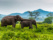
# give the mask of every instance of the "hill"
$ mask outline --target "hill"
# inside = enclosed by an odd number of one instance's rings
[[[38,12],[36,11],[40,12],[40,14],[39,19],[35,19],[38,21],[43,21],[47,16],[46,15],[51,12],[40,9],[37,9],[39,10],[30,11],[33,12]],[[29,14],[27,10],[26,12],[22,13],[12,13],[8,15],[16,16],[14,15],[19,15],[24,18],[28,19],[29,18]],[[1,15],[1,18],[5,17],[2,15]],[[53,13],[52,11],[51,13]],[[3,16],[4,17],[2,17],[2,16]]]

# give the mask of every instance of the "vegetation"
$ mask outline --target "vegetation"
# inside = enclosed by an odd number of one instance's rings
[[[29,19],[34,19],[38,18],[38,17],[40,13],[38,12],[34,12],[28,11],[29,13],[29,17],[30,15]]]
[[[53,23],[53,13],[49,13],[48,15],[47,13],[47,19],[46,17],[43,23],[49,23],[49,24]]]
[[[35,20],[33,17],[29,17],[29,19],[31,19]]]
[[[6,27],[1,27],[1,24],[0,27],[0,40],[53,40],[53,24],[49,24],[40,22],[39,23],[37,22],[37,30],[35,25],[33,25],[33,29],[29,29],[29,27],[26,27],[23,29],[22,30],[20,24],[16,24],[16,27],[14,29],[11,24],[9,27],[9,25]]]
[[[52,22],[53,17],[49,17],[45,18],[45,19],[43,23],[47,23],[51,24]]]
[[[53,13],[49,13],[48,15],[47,13],[47,17],[51,17],[50,18],[52,21],[53,24]]]
[[[49,13],[48,15],[47,13],[47,17],[53,17],[53,13]]]

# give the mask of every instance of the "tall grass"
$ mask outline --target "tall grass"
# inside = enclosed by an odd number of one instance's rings
[[[36,28],[35,24],[34,26],[33,24],[33,29],[29,29],[29,27],[25,27],[22,29],[20,24],[16,24],[16,27],[14,28],[13,29],[12,25],[8,25],[6,28],[5,26],[3,27],[0,26],[0,40],[5,40],[3,39],[8,40],[53,40],[53,26],[51,26],[52,24],[43,23],[45,24],[41,23],[37,23],[37,29]],[[1,25],[1,24],[0,23],[0,25]]]

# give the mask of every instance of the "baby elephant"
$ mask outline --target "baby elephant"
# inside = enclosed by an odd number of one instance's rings
[[[21,28],[23,28],[29,26],[29,30],[31,27],[33,29],[32,25],[33,23],[36,27],[37,30],[37,28],[36,21],[34,20],[30,20],[32,21],[22,21],[20,22],[21,26]]]

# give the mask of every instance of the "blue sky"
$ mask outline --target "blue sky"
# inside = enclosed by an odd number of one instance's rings
[[[0,0],[0,14],[6,14],[7,15],[13,13],[22,13],[26,11],[31,11],[39,9],[42,9],[48,11],[53,11],[53,0]]]

